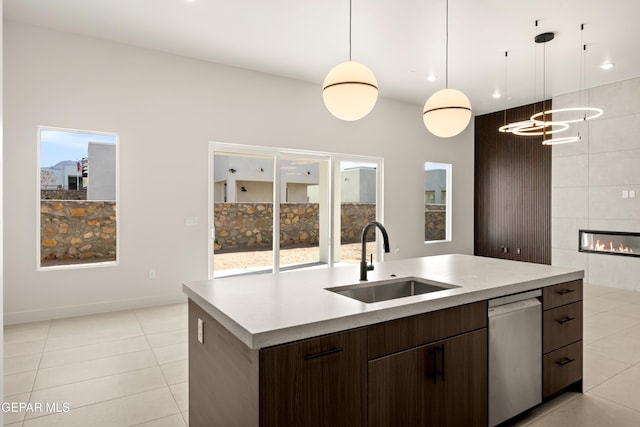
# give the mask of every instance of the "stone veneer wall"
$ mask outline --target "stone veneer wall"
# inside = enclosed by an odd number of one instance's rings
[[[41,190],[41,200],[87,200],[87,188],[77,190]]]
[[[582,141],[552,147],[552,265],[573,267],[585,270],[585,283],[608,286],[640,291],[640,258],[578,252],[578,229],[640,232],[640,108],[640,77],[593,88],[588,90],[589,105],[602,108],[605,112],[601,117],[585,122],[581,130]],[[585,96],[580,97],[577,92],[553,98],[553,108],[572,107],[584,104]]]
[[[116,225],[115,202],[99,201],[41,200],[41,261],[80,260],[95,258],[116,257]],[[272,245],[272,205],[268,203],[214,203],[215,238],[214,249],[220,253],[251,250],[269,249]],[[280,212],[280,247],[318,246],[319,240],[318,203],[283,203]],[[375,220],[375,203],[342,203],[341,208],[341,244],[360,242],[361,229],[367,222]],[[444,240],[446,236],[446,209],[444,205],[425,205],[425,240]],[[372,232],[368,240],[373,241],[376,235]]]
[[[272,217],[273,213],[272,204],[268,203],[214,203],[215,238],[214,249],[220,253],[238,251],[268,249],[272,248]],[[319,205],[315,203],[282,203],[280,211],[280,247],[316,246],[319,242]],[[368,222],[375,220],[375,203],[342,203],[341,208],[341,243],[353,243],[358,242],[362,227]]]
[[[438,204],[425,204],[425,241],[444,240],[446,239],[446,205]]]
[[[116,256],[116,203],[111,201],[42,200],[40,207],[41,241],[40,258],[44,265],[47,261],[70,260],[85,260],[95,258],[112,258]]]

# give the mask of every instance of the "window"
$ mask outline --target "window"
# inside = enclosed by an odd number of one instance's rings
[[[335,154],[211,143],[211,205],[212,212],[211,275],[215,277],[238,274],[278,271],[314,266],[327,267],[343,262],[360,262],[360,232],[366,222],[380,218],[381,207],[377,205],[381,163],[381,159],[339,156]],[[372,232],[366,249],[372,253],[378,253]]]
[[[424,188],[425,242],[451,241],[451,200],[450,196],[451,180],[451,165],[442,163],[425,162],[424,167]]]
[[[38,207],[39,211],[38,244],[38,267],[42,269],[71,266],[84,266],[117,262],[117,135],[113,134],[41,127],[39,131],[39,160]]]

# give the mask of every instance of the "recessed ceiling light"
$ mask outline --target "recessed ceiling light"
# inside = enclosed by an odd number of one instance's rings
[[[431,73],[427,76],[427,80],[430,82],[433,82],[437,80],[437,76],[435,74]]]
[[[492,96],[494,99],[498,99],[501,98],[501,94],[497,89],[492,95]]]
[[[604,70],[608,70],[612,68],[613,68],[614,64],[610,62],[606,62],[601,65],[600,68]]]

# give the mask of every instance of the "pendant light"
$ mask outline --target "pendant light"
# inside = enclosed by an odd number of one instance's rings
[[[501,132],[506,132],[521,136],[543,136],[550,134],[561,132],[568,129],[570,125],[558,125],[554,126],[549,124],[537,124],[530,119],[507,124],[498,129]],[[543,35],[538,36],[537,34],[538,20],[535,20],[535,24],[534,41],[537,43],[545,43],[554,39],[554,33],[546,33]],[[537,50],[534,50],[534,83],[533,104],[535,109],[535,102],[537,94],[537,81],[536,77],[537,67]],[[543,88],[543,107],[544,105],[545,90]]]
[[[580,106],[578,107],[568,107],[548,110],[532,115],[530,119],[536,123],[542,124],[544,123],[549,124],[566,123],[564,124],[578,123],[594,119],[602,115],[604,110],[596,107],[584,106]],[[586,45],[583,40],[584,24],[581,24],[581,63],[580,86],[579,92],[580,96],[584,90],[583,85],[585,71],[586,53]],[[560,120],[544,121],[544,115],[551,114],[560,115]],[[563,115],[568,116],[566,119],[562,119]],[[576,140],[581,139],[579,134]],[[542,116],[543,120],[539,120]]]
[[[561,132],[568,129],[570,125],[566,124],[551,126],[538,125],[530,120],[525,120],[508,123],[507,120],[507,113],[508,105],[507,101],[508,97],[508,85],[507,72],[508,68],[507,63],[508,55],[508,51],[505,51],[505,56],[504,87],[505,95],[503,125],[497,129],[502,133],[510,133],[521,136],[539,136],[545,134],[551,134]],[[535,83],[534,81],[534,100],[535,98]],[[552,129],[547,130],[548,127]]]
[[[554,125],[558,123],[570,124],[571,123],[578,123],[593,119],[603,114],[603,110],[599,108],[589,107],[587,102],[587,107],[570,107],[546,110],[541,113],[534,114],[530,119],[540,124],[539,118],[542,117],[543,123]],[[583,85],[585,74],[585,58],[586,46],[583,39],[584,24],[581,24],[581,65],[580,82],[579,99],[584,91]],[[581,140],[581,135],[579,129],[576,136],[572,136],[560,138],[550,138],[552,139],[543,138],[543,145],[556,145],[574,142]],[[545,115],[550,114],[562,115],[568,113],[570,118],[562,120],[557,120],[545,121]]]
[[[449,2],[446,0],[446,49],[445,53],[446,61],[445,68],[445,88],[435,93],[426,101],[423,111],[423,120],[426,127],[430,132],[436,136],[444,138],[456,136],[462,132],[467,126],[471,119],[472,111],[470,102],[466,95],[460,91],[448,88],[448,75],[449,21],[448,17],[449,11]]]
[[[351,0],[349,0],[349,61],[339,64],[330,70],[323,83],[323,101],[329,112],[339,119],[347,121],[354,121],[365,117],[373,108],[377,102],[378,92],[377,81],[372,71],[364,65],[351,60],[351,28],[352,4]]]
[[[504,99],[503,122],[504,122],[503,126],[499,127],[498,131],[504,133],[512,133],[514,126],[521,126],[522,122],[511,123],[507,123],[506,116],[507,116],[508,100],[508,82],[507,75],[508,65],[507,67],[508,59],[508,51],[505,51],[504,58],[504,89],[503,87],[504,95]]]

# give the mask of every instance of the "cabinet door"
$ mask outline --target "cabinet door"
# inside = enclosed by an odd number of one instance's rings
[[[366,366],[367,362],[366,329],[356,330],[334,334],[261,350],[260,358],[261,374],[261,426],[332,426],[364,426],[366,422]]]
[[[487,422],[487,340],[486,329],[480,330],[370,361],[368,368],[369,389],[368,394],[368,426],[485,426]]]

